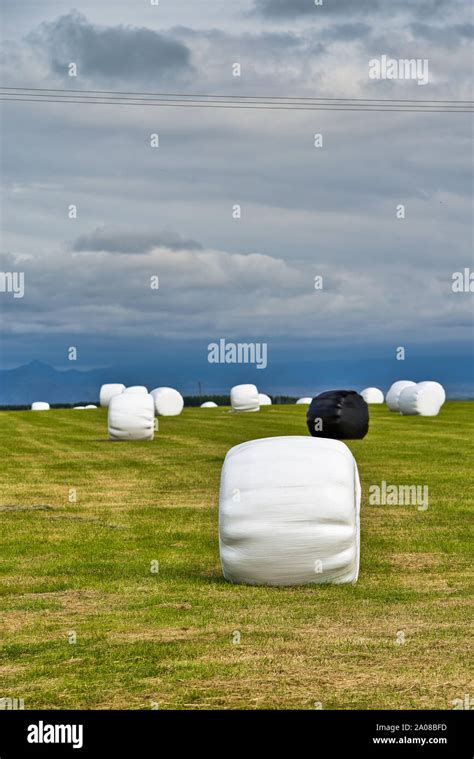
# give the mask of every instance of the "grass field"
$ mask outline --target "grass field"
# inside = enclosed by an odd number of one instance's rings
[[[2,477],[1,513],[3,544],[1,555],[3,635],[0,696],[24,698],[25,708],[158,709],[261,709],[453,708],[452,701],[474,691],[468,679],[471,548],[469,529],[474,498],[471,485],[474,402],[448,402],[437,418],[401,417],[381,407],[371,407],[371,429],[366,439],[348,443],[358,462],[362,485],[360,578],[356,586],[310,586],[287,588],[231,586],[222,579],[218,554],[217,507],[220,470],[227,449],[245,440],[269,436],[306,434],[304,406],[265,407],[257,414],[229,414],[227,409],[185,409],[181,417],[160,419],[160,430],[153,442],[108,443],[105,410],[0,413]],[[373,506],[368,504],[368,487],[384,480],[390,484],[429,485],[429,509],[420,512],[415,506]],[[159,561],[159,574],[151,572],[152,562]],[[69,501],[74,488],[78,499]]]

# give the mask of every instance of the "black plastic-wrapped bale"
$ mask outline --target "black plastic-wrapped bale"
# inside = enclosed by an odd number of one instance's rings
[[[364,438],[368,431],[369,425],[369,414],[367,402],[357,392],[349,390],[333,390],[324,392],[313,398],[307,412],[307,423],[310,434],[315,437],[328,438],[343,440]]]

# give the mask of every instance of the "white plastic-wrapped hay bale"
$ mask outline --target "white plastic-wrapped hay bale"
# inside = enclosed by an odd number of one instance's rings
[[[394,411],[399,411],[399,400],[401,392],[406,388],[415,386],[416,383],[412,381],[404,381],[397,381],[392,384],[386,396],[386,403],[389,410]]]
[[[309,405],[312,401],[313,399],[310,397],[302,397],[296,401],[296,405]]]
[[[101,407],[108,407],[110,401],[114,396],[119,395],[123,393],[125,389],[125,385],[117,383],[111,383],[109,384],[105,384],[101,386],[99,402]]]
[[[50,404],[46,402],[43,402],[39,401],[37,402],[33,402],[31,405],[31,410],[38,411],[46,410],[50,410]]]
[[[258,393],[259,405],[262,406],[267,406],[272,405],[272,401],[270,397],[266,394],[262,393]]]
[[[87,407],[83,406],[77,406],[73,407],[73,410],[83,410]]]
[[[437,416],[440,410],[442,404],[440,400],[439,389],[431,387],[430,383],[422,385],[421,383],[404,389],[400,395],[399,400],[399,410],[402,415]]]
[[[383,392],[379,389],[375,387],[368,387],[361,391],[360,395],[363,397],[367,404],[384,404],[384,397]]]
[[[256,386],[252,384],[243,384],[232,387],[230,394],[231,405],[234,412],[252,412],[259,411],[260,407],[259,400],[259,394]]]
[[[181,414],[184,406],[184,400],[181,394],[173,388],[165,387],[160,387],[150,391],[154,401],[155,409],[156,414],[162,416],[175,416]]]
[[[360,483],[355,459],[346,445],[337,440],[294,436],[253,440],[234,447],[226,455],[221,476],[219,511],[219,537],[221,562],[224,576],[228,581],[236,583],[275,585],[296,585],[310,583],[350,583],[358,580],[360,533],[359,524],[360,500]]]
[[[200,405],[200,408],[215,408],[219,405],[212,401],[208,401],[203,403]]]
[[[89,404],[85,406],[85,409],[96,409],[97,407],[97,406],[93,404]]]
[[[137,394],[148,395],[148,389],[144,386],[129,386],[131,387],[126,387],[124,391],[123,392],[127,394]]]
[[[418,382],[418,386],[423,387],[430,387],[434,393],[438,396],[441,407],[446,401],[446,393],[443,386],[439,383],[435,381],[423,381],[419,383]]]
[[[114,441],[131,440],[153,440],[154,432],[155,411],[153,397],[139,393],[122,394],[113,397],[109,403],[108,412],[108,427],[109,439]]]

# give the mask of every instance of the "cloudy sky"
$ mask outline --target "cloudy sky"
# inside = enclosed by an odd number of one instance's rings
[[[472,268],[472,118],[471,114],[229,110],[2,102],[2,271],[25,272],[25,297],[0,294],[4,325],[2,366],[10,368],[36,359],[69,369],[68,346],[78,347],[77,370],[133,362],[173,362],[178,383],[207,361],[207,344],[220,340],[268,342],[268,365],[261,389],[285,392],[281,366],[288,361],[295,367],[290,389],[310,390],[303,361],[340,362],[351,386],[351,364],[368,363],[376,381],[379,366],[397,379],[407,373],[394,352],[403,345],[408,359],[424,357],[427,376],[472,386],[472,293],[452,293],[452,272]],[[63,2],[3,0],[2,79],[3,86],[232,95],[463,100],[471,99],[473,21],[470,0],[327,0],[318,8],[312,0],[162,0],[154,7],[149,0],[79,0],[70,8]],[[381,56],[428,59],[430,83],[368,79],[369,60]],[[213,389],[226,389],[226,380],[217,365]],[[150,146],[150,134],[159,134],[159,149]],[[77,205],[77,219],[68,219],[68,206]],[[150,289],[150,276],[159,276],[159,290]],[[315,276],[323,276],[323,290],[314,290]],[[67,75],[70,62],[77,64],[77,78]],[[323,148],[313,146],[316,133],[323,135]],[[405,205],[406,218],[397,218],[397,205]],[[233,206],[241,205],[241,219],[233,219]],[[232,76],[235,62],[241,65],[241,77]]]

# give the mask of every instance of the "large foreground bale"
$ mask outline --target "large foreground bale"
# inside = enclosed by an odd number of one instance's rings
[[[131,393],[114,396],[109,403],[108,412],[108,431],[110,440],[118,441],[129,440],[153,440],[154,434],[154,422],[155,412],[153,398],[149,395]]]
[[[431,383],[421,383],[404,389],[400,395],[399,400],[399,410],[402,415],[437,416],[442,405],[438,388],[431,386]]]
[[[234,447],[228,452],[222,469],[219,506],[219,532],[220,556],[224,576],[229,582],[268,585],[296,585],[310,583],[351,583],[357,580],[359,568],[359,534],[360,486],[357,465],[349,449],[342,442],[297,436],[257,439]]]
[[[167,387],[160,387],[150,391],[154,401],[155,409],[156,414],[162,416],[175,416],[181,414],[184,406],[184,400],[181,394],[175,389]]]
[[[125,389],[125,385],[117,383],[109,383],[101,386],[100,393],[100,397],[99,401],[101,407],[108,407],[110,401],[114,396],[119,395],[123,393]]]
[[[243,384],[232,387],[230,394],[231,405],[234,412],[252,412],[259,411],[260,408],[258,391],[256,386],[252,384]]]
[[[272,401],[270,397],[266,394],[262,393],[258,393],[259,405],[262,406],[267,406],[272,405]]]
[[[307,425],[310,433],[313,437],[330,438],[338,440],[349,439],[362,439],[367,434],[369,426],[369,419],[368,406],[364,399],[357,392],[349,390],[335,390],[321,393],[313,399],[307,411]]]
[[[386,396],[386,403],[389,410],[394,412],[399,411],[399,401],[400,395],[403,390],[408,387],[413,387],[416,383],[412,381],[401,380],[396,382],[392,384]]]
[[[46,410],[50,410],[50,404],[46,402],[42,402],[38,401],[40,402],[33,402],[31,405],[31,410],[37,411]]]
[[[360,394],[366,402],[368,404],[384,404],[384,397],[383,392],[379,389],[375,387],[369,387],[362,390]]]

